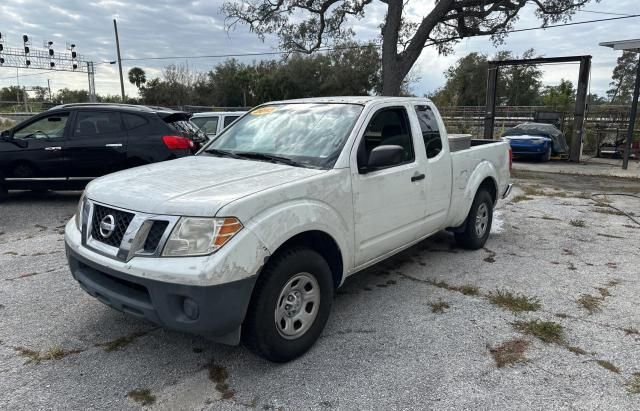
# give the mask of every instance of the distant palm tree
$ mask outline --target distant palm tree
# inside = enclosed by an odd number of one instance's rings
[[[138,67],[134,67],[129,70],[128,74],[128,78],[131,84],[133,84],[138,88],[140,88],[142,84],[146,83],[146,75],[143,69],[142,69]]]

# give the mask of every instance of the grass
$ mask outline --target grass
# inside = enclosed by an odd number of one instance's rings
[[[577,355],[586,355],[587,353],[586,351],[579,347],[575,346],[566,346],[565,348],[571,352]]]
[[[71,350],[65,350],[59,346],[53,346],[46,351],[42,352],[30,349],[23,347],[16,347],[14,351],[17,351],[20,356],[27,358],[26,364],[35,363],[33,364],[38,364],[42,361],[49,360],[58,360],[63,358],[71,354],[75,354],[85,351],[81,349]]]
[[[624,213],[611,208],[605,207],[595,207],[590,210],[593,212],[610,215],[623,216],[626,214]]]
[[[132,343],[138,338],[147,334],[147,332],[134,332],[126,336],[120,337],[111,341],[96,344],[96,346],[104,347],[105,352],[111,352],[120,350]]]
[[[525,355],[524,355],[529,345],[529,342],[523,339],[513,339],[515,340],[508,341],[496,347],[490,348],[490,352],[494,359],[498,368],[501,368],[508,365],[512,365],[526,361]]]
[[[521,195],[514,196],[511,200],[512,203],[520,203],[518,202],[533,200],[533,198],[526,195]]]
[[[636,394],[640,394],[640,373],[636,371],[632,376],[625,384],[627,388],[628,393],[632,395]]]
[[[588,294],[583,294],[578,298],[577,303],[579,304],[589,312],[590,315],[601,310],[601,305],[604,300],[602,297],[593,296]]]
[[[622,330],[627,334],[625,335],[640,335],[640,331],[637,328],[633,327],[628,327]]]
[[[475,286],[466,284],[468,285],[456,286],[449,288],[453,291],[457,291],[463,294],[464,295],[469,295],[474,296],[479,295],[479,288]]]
[[[536,297],[530,297],[520,294],[514,294],[508,291],[502,290],[496,290],[495,292],[489,293],[487,297],[492,304],[505,308],[513,312],[518,312],[535,311],[541,308],[541,303]]]
[[[427,283],[436,287],[446,289],[450,291],[454,291],[459,292],[465,295],[470,295],[475,296],[480,294],[479,288],[475,286],[469,284],[458,286],[453,286],[443,281],[425,280],[421,282]],[[416,280],[415,277],[411,279]]]
[[[584,228],[586,225],[584,220],[576,219],[571,219],[569,222],[569,224],[575,227],[582,228]]]
[[[432,313],[442,313],[446,310],[444,309],[449,309],[450,307],[448,303],[441,301],[439,301],[435,303],[430,303]]]
[[[610,362],[606,360],[596,360],[596,363],[608,370],[615,373],[620,373],[620,369]]]
[[[156,398],[149,389],[141,389],[139,388],[128,392],[127,396],[134,401],[142,405],[151,405],[155,403]]]
[[[533,320],[528,321],[518,321],[513,323],[513,325],[517,330],[526,334],[534,336],[546,343],[561,343],[564,338],[564,332],[562,326],[557,323],[549,321]]]

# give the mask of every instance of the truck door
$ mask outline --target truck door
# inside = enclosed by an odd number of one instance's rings
[[[355,228],[356,258],[356,267],[369,262],[421,237],[424,230],[424,219],[426,211],[426,195],[423,181],[425,177],[424,154],[417,154],[415,150],[419,137],[412,132],[407,109],[404,105],[383,108],[369,114],[366,127],[357,140],[352,151],[351,160]],[[400,145],[404,150],[403,156],[397,163],[381,169],[367,170],[366,167],[370,153],[374,148],[383,145]]]
[[[440,116],[435,106],[425,104],[413,106],[418,120],[417,130],[422,136],[423,143],[418,145],[426,153],[426,178],[422,181],[426,192],[426,229],[429,234],[444,228],[450,206],[452,177],[451,157],[449,152],[446,132]]]

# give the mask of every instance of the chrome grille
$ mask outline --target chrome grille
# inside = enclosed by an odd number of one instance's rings
[[[94,206],[94,213],[92,221],[91,235],[95,240],[116,248],[120,247],[124,235],[129,225],[134,217],[134,214],[96,204]],[[113,232],[109,235],[106,236],[101,233],[100,226],[101,222],[109,215],[113,216],[114,224]]]

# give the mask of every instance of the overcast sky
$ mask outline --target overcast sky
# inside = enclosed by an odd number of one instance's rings
[[[64,48],[66,42],[76,43],[79,53],[96,63],[96,89],[99,94],[119,94],[118,66],[101,63],[116,59],[112,19],[117,17],[123,59],[171,56],[211,55],[276,51],[276,39],[267,39],[264,43],[242,26],[228,33],[224,27],[224,18],[220,13],[221,0],[195,1],[165,1],[137,0],[135,4],[117,0],[84,1],[80,0],[50,0],[46,2],[30,0],[1,0],[0,5],[0,31],[6,47],[22,47],[22,34],[28,34],[35,48],[50,40],[54,42],[54,48]],[[640,18],[510,34],[505,43],[496,49],[488,38],[465,39],[457,45],[453,55],[439,56],[435,50],[426,49],[413,71],[420,80],[413,85],[413,92],[420,96],[441,86],[444,82],[443,72],[460,57],[475,51],[493,55],[499,50],[511,50],[518,56],[531,47],[544,56],[560,56],[589,54],[593,56],[591,92],[602,95],[607,89],[615,62],[620,53],[598,46],[598,42],[640,37]],[[20,85],[31,86],[45,86],[50,78],[53,91],[65,87],[87,89],[87,76],[79,73],[49,72],[36,75],[36,70],[20,69]],[[143,67],[148,79],[158,76],[162,67],[170,63],[187,64],[193,69],[205,71],[224,59],[183,59],[168,60],[123,61],[126,94],[136,95],[136,89],[126,80],[126,72],[133,66]],[[377,2],[367,10],[366,19],[350,21],[360,40],[376,40],[384,10],[382,2]],[[612,13],[637,14],[640,10],[637,0],[602,0],[589,6],[586,10]],[[557,84],[561,78],[577,81],[578,66],[574,65],[546,66],[543,82],[547,84]],[[409,0],[410,13],[415,19],[427,13],[432,8],[433,0]],[[16,84],[16,69],[0,67],[0,87]],[[540,26],[530,9],[522,14],[516,28]],[[606,18],[615,16],[580,11],[573,20],[578,21]],[[248,63],[261,57],[248,57],[240,59]]]

